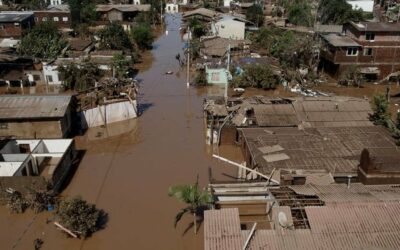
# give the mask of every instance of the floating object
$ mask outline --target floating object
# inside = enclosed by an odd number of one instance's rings
[[[165,72],[166,75],[170,75],[173,74],[173,71],[169,71]]]
[[[243,88],[234,88],[233,90],[236,92],[241,92],[241,93],[245,91],[245,89]]]

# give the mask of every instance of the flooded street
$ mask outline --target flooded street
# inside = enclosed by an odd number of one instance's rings
[[[40,237],[44,242],[42,249],[169,249],[173,250],[188,249],[203,249],[202,227],[196,237],[191,229],[183,236],[185,229],[191,221],[191,217],[185,218],[174,228],[173,223],[175,214],[185,205],[167,196],[168,186],[194,182],[198,173],[202,187],[208,182],[208,167],[212,167],[214,177],[223,172],[233,174],[237,170],[233,167],[218,167],[218,162],[213,160],[205,143],[202,104],[206,89],[186,88],[186,76],[184,71],[180,71],[175,55],[182,52],[183,44],[179,35],[180,18],[166,17],[168,35],[161,36],[154,44],[152,55],[154,61],[150,68],[139,73],[137,78],[141,80],[139,102],[143,115],[137,119],[119,123],[103,128],[90,129],[84,136],[76,138],[76,147],[83,152],[83,158],[70,183],[62,195],[67,196],[79,195],[108,213],[108,222],[105,228],[86,240],[67,239],[65,235],[55,229],[51,223],[46,224],[46,219],[50,217],[50,213],[40,214],[36,217],[29,212],[22,215],[11,215],[2,207],[0,223],[7,226],[1,227],[1,234],[2,249],[33,249],[33,240]],[[173,75],[164,75],[167,70],[175,71]]]

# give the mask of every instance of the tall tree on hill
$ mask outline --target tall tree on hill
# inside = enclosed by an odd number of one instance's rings
[[[351,5],[346,2],[346,0],[321,0],[318,10],[318,20],[323,24],[343,24],[349,21],[364,21],[365,19],[362,9],[353,10]]]
[[[311,7],[309,3],[307,1],[301,0],[302,1],[295,2],[288,7],[287,16],[288,14],[288,21],[291,23],[296,25],[307,26],[307,27],[312,26],[313,22],[313,17],[311,13]]]
[[[133,49],[132,44],[127,33],[126,33],[121,25],[116,23],[108,23],[102,30],[98,31],[97,35],[99,36],[100,40],[100,49],[117,50],[127,50],[132,51]]]
[[[252,22],[258,26],[259,27],[263,25],[265,19],[263,10],[262,6],[258,4],[253,4],[246,12],[246,19]]]

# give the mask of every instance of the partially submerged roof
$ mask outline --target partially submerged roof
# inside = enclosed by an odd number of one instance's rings
[[[206,17],[211,19],[219,15],[219,13],[215,11],[209,9],[203,8],[199,8],[191,11],[188,11],[183,13],[183,18],[187,18],[198,15]]]
[[[340,176],[355,175],[360,161],[362,150],[366,148],[371,151],[378,152],[386,151],[391,152],[398,152],[395,142],[388,131],[384,128],[376,126],[361,127],[311,128],[300,129],[296,127],[278,128],[247,128],[241,129],[245,142],[253,161],[253,166],[256,166],[261,173],[266,174],[270,174],[273,169],[288,170],[296,171],[299,176],[305,171],[323,171]],[[267,146],[279,146],[282,150],[266,154],[261,150]]]
[[[71,101],[71,96],[67,95],[4,95],[0,97],[0,120],[11,120],[34,119],[39,119],[60,118],[64,116]]]
[[[360,22],[356,23],[354,22],[350,22],[351,25],[358,30],[364,32],[369,32],[367,31],[374,32],[400,32],[400,23],[394,22],[391,23],[387,22]]]
[[[109,4],[105,5],[96,5],[96,11],[99,12],[106,12],[110,11],[114,9],[119,11],[122,12],[127,12],[146,11],[150,11],[151,7],[150,4],[135,5],[133,4],[118,4],[116,5]]]
[[[33,16],[33,12],[12,11],[11,11],[4,11],[0,12],[0,23],[15,22],[21,22]]]
[[[322,35],[323,39],[325,40],[331,45],[335,47],[361,47],[361,45],[356,42],[349,37],[335,34],[331,33],[333,34],[330,34]]]
[[[203,40],[203,48],[201,48],[202,53],[209,56],[217,56],[221,57],[222,56],[227,52],[229,44],[231,49],[238,48],[250,43],[249,41],[245,40],[233,40],[225,38],[215,37]]]

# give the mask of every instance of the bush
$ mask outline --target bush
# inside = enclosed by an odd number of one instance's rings
[[[194,82],[196,86],[206,86],[207,84],[207,79],[206,72],[204,70],[200,70],[194,79]]]
[[[154,38],[150,25],[143,23],[133,28],[131,32],[131,36],[133,40],[140,49],[151,49]]]
[[[263,10],[262,6],[258,4],[253,4],[246,12],[246,19],[252,22],[256,25],[258,26],[262,26],[264,23],[264,19],[265,19]]]
[[[95,205],[88,203],[77,196],[76,198],[68,199],[61,202],[57,212],[57,215],[60,220],[60,224],[83,237],[87,237],[101,228],[99,224],[102,213],[102,211],[98,210]]]
[[[266,65],[251,65],[244,68],[244,73],[240,76],[234,78],[231,84],[236,87],[240,87],[244,88],[247,87],[251,87],[267,89],[274,89],[279,82],[279,80],[274,74],[271,68]]]
[[[371,120],[377,125],[382,125],[386,127],[388,126],[388,121],[390,116],[389,111],[389,104],[385,96],[381,95],[375,95],[372,102],[373,106],[374,113],[371,116]]]

